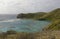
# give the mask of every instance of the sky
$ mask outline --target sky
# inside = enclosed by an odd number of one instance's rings
[[[60,0],[0,0],[0,14],[13,14],[26,13],[39,12],[48,12],[54,9],[59,8],[60,8]]]

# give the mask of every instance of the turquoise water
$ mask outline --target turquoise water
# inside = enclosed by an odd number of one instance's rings
[[[20,32],[39,32],[40,31],[50,23],[49,21],[41,21],[28,19],[9,19],[11,20],[6,20],[0,21],[0,32],[3,31],[1,32],[6,32],[8,30],[14,30]]]

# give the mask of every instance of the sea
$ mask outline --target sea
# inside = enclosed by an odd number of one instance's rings
[[[17,19],[17,14],[0,14],[0,32],[6,32],[10,30],[13,30],[19,32],[38,32],[42,31],[42,29],[50,24],[50,22],[48,21],[43,20],[39,20],[27,19]]]

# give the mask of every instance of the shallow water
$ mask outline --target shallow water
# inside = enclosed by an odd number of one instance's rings
[[[36,32],[40,31],[51,22],[45,21],[41,21],[28,19],[12,19],[8,20],[0,21],[0,31],[6,32],[8,30],[14,30],[20,32]]]

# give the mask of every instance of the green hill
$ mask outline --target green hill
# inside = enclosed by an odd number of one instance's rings
[[[42,19],[46,19],[51,20],[60,19],[60,8],[56,9],[50,12],[44,16],[43,15]]]
[[[26,19],[38,19],[46,14],[45,12],[35,12],[37,13],[32,13],[24,14],[22,13],[17,15],[17,18]]]

